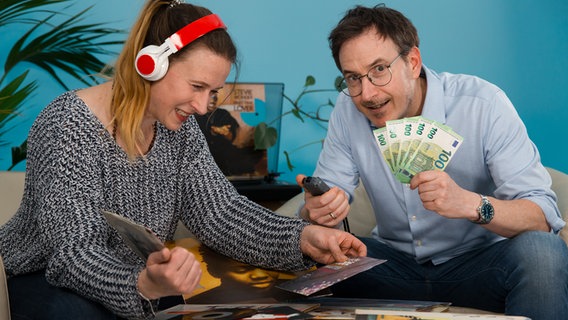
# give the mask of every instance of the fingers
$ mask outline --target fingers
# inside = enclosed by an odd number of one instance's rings
[[[307,175],[299,174],[296,177],[296,181],[299,186],[303,188],[303,181],[306,176]]]
[[[337,187],[332,187],[331,190],[320,196],[315,197],[307,194],[306,199],[305,207],[308,212],[309,220],[314,223],[330,227],[335,226],[346,217],[349,212],[350,207],[346,193]]]
[[[364,256],[367,254],[366,247],[360,240],[351,234],[336,229],[324,228],[319,226],[311,225],[305,227],[301,235],[301,249],[303,253],[309,256],[316,261],[322,263],[327,264],[335,262],[342,262],[348,259],[348,256]]]
[[[173,282],[175,289],[178,293],[190,293],[198,286],[202,273],[200,263],[195,257],[194,255],[183,248],[177,247],[172,250],[172,256],[177,256],[172,259],[172,268],[176,271],[172,276],[174,280]]]
[[[348,258],[344,253],[336,242],[331,242],[329,248],[330,253],[333,260],[327,263],[339,262],[343,262],[347,260]]]
[[[423,172],[419,172],[411,179],[409,187],[413,190],[424,184],[429,181],[433,180],[433,178],[429,171],[425,171]]]
[[[151,282],[152,295],[161,297],[164,296],[190,293],[198,286],[202,273],[200,263],[192,253],[181,247],[176,247],[168,251],[170,259],[164,260],[160,263],[156,263],[148,264],[145,273]],[[153,262],[158,261],[161,255],[157,253],[152,253],[157,255],[153,258]]]
[[[464,203],[471,193],[457,185],[455,181],[445,172],[439,171],[426,171],[418,174],[411,179],[411,186],[417,188],[419,196],[425,209],[432,211],[449,218],[459,218],[468,217],[467,213],[465,214],[460,213]]]
[[[347,251],[346,255],[355,257],[357,256],[362,257],[367,255],[367,248],[366,246],[361,240],[354,236],[350,234],[349,245],[346,246],[347,250]]]
[[[448,189],[449,177],[446,173],[438,171],[426,171],[416,174],[411,181],[410,186],[414,189],[418,188],[418,193],[420,198],[424,204],[437,200],[441,200],[445,195]]]
[[[160,264],[166,262],[170,259],[171,255],[171,251],[167,248],[163,248],[162,250],[154,252],[153,253],[149,255],[146,265],[148,266],[156,264]]]
[[[365,244],[359,239],[352,234],[348,233],[340,232],[338,239],[338,244],[339,252],[332,251],[332,255],[336,261],[345,261],[340,259],[346,259],[349,257],[359,257],[367,255],[367,249]]]

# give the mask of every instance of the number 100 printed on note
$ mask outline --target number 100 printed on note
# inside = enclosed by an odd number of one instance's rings
[[[444,171],[452,158],[461,145],[463,138],[449,127],[442,124],[419,116],[410,118],[399,119],[387,122],[385,127],[374,130],[376,141],[380,151],[396,179],[403,183],[409,183],[413,176],[418,173],[424,171],[433,170]]]

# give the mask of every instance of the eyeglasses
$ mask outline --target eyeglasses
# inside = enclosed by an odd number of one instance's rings
[[[402,54],[401,52],[397,57],[392,60],[390,64],[386,65],[381,64],[373,66],[366,74],[362,75],[348,75],[347,77],[343,78],[339,85],[338,89],[348,96],[353,97],[359,96],[362,92],[362,78],[366,76],[372,85],[379,86],[385,86],[391,82],[392,78],[392,73],[391,66]]]

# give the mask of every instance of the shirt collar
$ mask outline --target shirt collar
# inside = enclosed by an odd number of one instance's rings
[[[424,64],[421,72],[425,74],[427,82],[427,90],[423,108],[422,111],[422,116],[428,119],[436,121],[445,124],[446,120],[444,94],[442,83],[438,75],[433,71],[429,69]]]

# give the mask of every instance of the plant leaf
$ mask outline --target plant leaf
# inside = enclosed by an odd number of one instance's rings
[[[106,65],[96,56],[101,55],[111,55],[115,53],[102,48],[111,45],[118,45],[123,41],[103,41],[104,37],[123,32],[115,29],[102,28],[100,24],[80,24],[83,16],[91,7],[89,7],[59,24],[49,28],[49,22],[56,14],[51,15],[39,22],[18,39],[8,54],[4,69],[6,74],[17,64],[25,61],[36,65],[48,73],[65,89],[69,90],[56,71],[58,69],[70,75],[86,85],[91,85],[98,82],[94,75],[102,71]],[[35,35],[37,30],[48,28],[43,34]]]
[[[293,171],[295,167],[293,166],[288,152],[284,150],[283,152],[286,158],[286,160],[287,166],[290,171]]]
[[[306,78],[306,79],[304,87],[307,87],[315,85],[316,82],[315,77],[314,77],[310,75],[309,74]]]
[[[16,147],[12,147],[11,151],[12,153],[12,164],[8,169],[8,171],[12,169],[19,163],[23,161],[27,158],[27,138],[20,146]]]
[[[36,81],[34,81],[21,87],[24,82],[29,70],[27,70],[19,76],[14,79],[4,87],[0,89],[0,137],[10,128],[5,128],[9,122],[19,114],[19,110],[22,108],[25,101],[37,87]],[[5,143],[0,139],[0,145]]]
[[[276,144],[277,140],[277,131],[274,127],[270,127],[264,122],[260,122],[255,128],[254,134],[254,138],[255,150],[262,150],[267,149]]]
[[[27,85],[23,88],[19,89],[21,85],[24,81],[30,70],[27,70],[19,76],[14,79],[4,87],[0,89],[0,123],[2,120],[2,115],[12,113],[16,110],[19,103],[14,102],[18,100],[11,100],[17,97],[21,98],[22,95],[24,95],[24,99],[33,90],[33,86]]]
[[[124,32],[116,29],[104,28],[102,24],[85,24],[81,22],[90,7],[73,15],[66,14],[68,8],[50,10],[49,5],[68,2],[71,0],[0,0],[0,27],[6,25],[14,23],[23,23],[31,26],[13,45],[6,58],[4,65],[4,73],[0,79],[0,84],[3,84],[9,73],[18,64],[22,62],[32,63],[45,71],[65,89],[69,89],[60,76],[63,72],[89,86],[98,83],[96,75],[101,71],[108,75],[109,70],[99,57],[107,55],[116,55],[106,48],[113,45],[121,45],[123,41],[107,40],[116,35]],[[7,127],[18,115],[20,109],[24,107],[26,100],[38,89],[36,80],[26,84],[27,70],[0,89],[0,138],[8,131]],[[12,168],[18,163],[26,159],[27,151],[27,140],[22,145],[12,148]],[[55,24],[51,20],[56,18],[63,17],[63,22]],[[2,43],[6,51],[10,48],[6,43]],[[8,144],[0,139],[0,145]]]
[[[48,6],[57,3],[65,2],[70,0],[2,0],[0,3],[0,27],[14,23],[30,23],[35,24],[38,20],[33,18],[25,17],[42,12],[53,12],[45,9],[39,9],[37,8]]]
[[[296,117],[303,122],[305,122],[300,112],[300,110],[295,108],[296,109],[291,110],[292,114]]]

